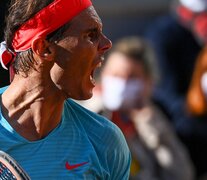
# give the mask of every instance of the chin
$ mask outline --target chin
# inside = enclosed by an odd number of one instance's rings
[[[76,100],[86,100],[90,99],[93,95],[92,90],[89,92],[88,93],[84,92],[81,94],[79,94],[73,97],[72,98]]]
[[[92,98],[93,94],[92,91],[91,93],[86,95],[82,97],[82,100],[87,100],[91,98]]]
[[[86,100],[90,99],[93,95],[93,90],[94,86],[85,86],[85,88],[84,86],[80,92],[79,90],[79,100]]]

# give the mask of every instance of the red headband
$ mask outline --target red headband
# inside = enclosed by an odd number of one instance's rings
[[[31,47],[32,41],[39,37],[45,37],[49,34],[53,32],[68,22],[82,11],[92,5],[91,1],[89,0],[54,0],[51,4],[39,11],[34,17],[29,20],[18,29],[15,34],[14,37],[12,45],[15,51],[19,52],[27,50]]]
[[[31,45],[34,40],[40,37],[45,37],[49,34],[53,32],[71,20],[76,16],[82,11],[92,5],[91,1],[89,0],[54,0],[53,2],[46,7],[39,11],[34,17],[30,19],[26,22],[15,32],[12,44],[13,48],[15,52],[12,52],[6,48],[6,43],[4,42],[0,43],[0,62],[3,68],[7,69],[7,68],[11,62],[15,59],[16,53],[17,52],[25,51],[31,48]]]

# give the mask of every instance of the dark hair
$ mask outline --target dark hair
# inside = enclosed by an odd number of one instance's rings
[[[155,61],[155,56],[152,49],[147,42],[147,41],[141,38],[134,36],[128,36],[130,37],[125,37],[118,40],[113,46],[111,50],[109,55],[113,53],[118,52],[128,57],[134,61],[142,64],[145,72],[148,76],[155,80],[155,83],[159,78],[157,66]]]
[[[45,1],[39,0],[11,0],[11,4],[9,10],[9,14],[7,18],[7,22],[4,34],[5,34],[5,40],[7,44],[7,48],[13,51],[12,42],[15,33],[21,25],[22,25],[42,9],[47,6],[55,0],[43,0]],[[24,72],[26,73],[31,69],[29,68],[34,67],[34,65],[35,61],[33,57],[33,53],[31,49],[28,50],[23,52],[18,52],[14,62],[13,61],[12,65],[16,73],[20,72]],[[66,29],[66,26],[67,26],[68,29],[68,25],[64,25],[60,28],[54,32],[49,35],[48,36],[47,40],[52,41],[59,40],[61,36]]]

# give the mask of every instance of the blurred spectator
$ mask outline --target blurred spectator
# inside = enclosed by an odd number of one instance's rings
[[[4,34],[3,29],[4,31],[5,22],[5,18],[10,0],[0,0],[0,28],[1,26],[0,31],[0,42],[2,42],[4,38],[3,39]],[[5,86],[9,84],[9,72],[4,70],[1,66],[0,68],[0,87],[1,87]]]
[[[202,118],[204,122],[200,123],[202,127],[202,123],[204,132],[206,128],[206,123],[207,113],[207,46],[205,46],[197,58],[193,73],[193,74],[186,98],[186,106],[188,111],[193,117],[197,117],[198,119]],[[201,147],[200,152],[203,154],[200,154],[200,159],[205,158],[200,162],[203,164],[201,164],[204,170],[202,174],[199,176],[199,180],[207,180],[207,174],[205,165],[207,164],[205,163],[206,159],[205,152],[206,148],[206,141],[205,137],[202,136],[200,141]],[[199,166],[200,168],[200,164],[198,164]]]
[[[90,105],[94,102],[92,109],[106,115],[116,124],[121,128],[125,136],[132,154],[132,162],[130,179],[151,180],[192,180],[194,172],[186,150],[181,143],[180,143],[165,116],[153,103],[151,99],[151,95],[152,89],[158,78],[156,67],[151,50],[143,40],[135,37],[127,37],[122,39],[114,45],[103,69],[101,80],[101,86],[97,84],[95,95],[88,104]],[[103,105],[105,109],[104,111],[102,105]],[[102,99],[101,103],[100,95]]]
[[[174,106],[181,101],[186,94],[192,74],[195,60],[202,47],[198,42],[195,37],[192,33],[186,26],[187,22],[184,23],[184,19],[189,19],[185,17],[188,9],[181,5],[176,7],[172,13],[172,14],[161,17],[156,20],[149,28],[146,34],[146,38],[148,39],[155,51],[155,54],[158,61],[158,65],[160,70],[161,76],[160,82],[156,89],[154,97],[157,101],[165,110],[170,117],[174,115],[174,110],[175,112]]]
[[[192,77],[196,59],[201,50],[206,42],[207,28],[207,0],[180,0],[174,7],[173,11],[170,15],[157,19],[150,27],[145,36],[150,42],[155,51],[156,56],[161,73],[161,77],[159,85],[157,85],[153,95],[155,102],[160,105],[166,113],[171,121],[177,133],[182,141],[188,149],[191,157],[196,168],[197,177],[198,177],[207,172],[207,120],[207,116],[196,116],[189,114],[186,108],[186,97]]]
[[[200,54],[197,59],[193,74],[189,89],[187,95],[187,107],[190,113],[194,115],[195,116],[205,116],[207,113],[207,47],[205,47]]]

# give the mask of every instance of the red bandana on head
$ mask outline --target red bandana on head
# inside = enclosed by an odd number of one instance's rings
[[[53,2],[46,7],[39,11],[34,17],[30,19],[26,22],[15,32],[12,44],[14,51],[17,52],[25,51],[31,48],[31,45],[34,40],[40,37],[45,37],[49,34],[53,32],[71,20],[76,16],[82,11],[92,5],[91,1],[89,0],[54,0]],[[1,63],[4,68],[12,61],[15,55],[16,54],[11,54],[11,52],[7,50],[5,53],[5,43],[1,43],[0,53],[0,57]]]
[[[201,40],[203,41],[201,42],[207,43],[207,11],[198,12],[194,12],[191,10],[183,6],[178,6],[177,8],[177,12],[179,16],[180,20],[183,24],[185,26],[189,28],[194,34],[197,37]]]

